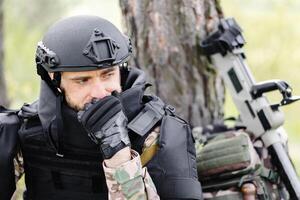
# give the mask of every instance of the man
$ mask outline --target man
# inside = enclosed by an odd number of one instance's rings
[[[111,23],[101,18],[94,16],[77,16],[62,20],[51,26],[37,47],[36,56],[37,70],[42,79],[39,99],[32,104],[23,106],[16,117],[16,112],[7,111],[0,116],[0,150],[0,199],[9,199],[15,188],[13,168],[17,171],[17,180],[21,175],[24,161],[26,191],[23,199],[35,200],[54,199],[160,199],[201,199],[201,186],[197,179],[194,142],[188,124],[176,116],[172,107],[163,103],[158,97],[144,94],[145,89],[150,85],[145,82],[145,76],[140,70],[127,67],[126,63],[132,52],[132,47],[129,39],[125,36]]]

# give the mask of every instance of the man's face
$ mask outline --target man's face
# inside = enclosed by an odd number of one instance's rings
[[[61,79],[61,88],[65,95],[66,100],[69,106],[77,111],[82,110],[85,104],[91,102],[91,100],[95,98],[97,99],[101,99],[106,96],[111,95],[112,92],[115,91],[121,92],[120,77],[119,66],[114,66],[116,67],[111,67],[106,69],[102,69],[90,71],[78,72],[62,72]]]

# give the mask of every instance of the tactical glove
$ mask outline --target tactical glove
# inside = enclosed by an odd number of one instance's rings
[[[122,106],[120,101],[117,97],[113,96],[107,96],[100,100],[94,100],[90,103],[86,105],[83,111],[78,111],[78,119],[83,126],[87,131],[89,136],[95,143],[100,145],[100,148],[102,152],[104,159],[108,159],[112,157],[116,153],[120,150],[127,146],[130,146],[130,141],[127,132],[127,119],[122,110]]]

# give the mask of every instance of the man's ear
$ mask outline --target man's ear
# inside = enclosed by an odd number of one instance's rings
[[[53,72],[48,72],[49,76],[51,79],[52,80],[53,80],[54,74]]]
[[[48,72],[50,79],[53,80],[54,78],[54,73],[52,72]],[[60,88],[56,88],[61,92],[64,91],[59,87]],[[62,74],[62,73],[61,72],[61,74]]]

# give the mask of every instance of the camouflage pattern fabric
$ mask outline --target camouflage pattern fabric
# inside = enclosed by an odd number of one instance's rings
[[[23,158],[21,152],[20,153],[19,151],[14,159],[15,176],[15,182],[17,183],[21,178],[24,173],[24,165]]]
[[[251,141],[247,134],[240,130],[241,131],[231,131],[225,132],[217,136],[213,139],[208,142],[202,149],[197,158],[197,167],[199,176],[201,180],[206,178],[210,179],[214,178],[210,176],[216,176],[220,174],[224,177],[225,173],[228,173],[228,176],[234,176],[239,173],[241,174],[255,169],[255,165],[260,162],[258,156],[255,151]]]
[[[147,137],[143,145],[142,153],[140,157],[141,157],[142,166],[144,166],[151,160],[158,150],[159,146],[159,139],[160,131],[160,127],[156,127]]]
[[[272,172],[276,171],[276,170],[271,161],[271,157],[269,153],[267,148],[263,145],[263,142],[259,139],[254,142],[253,145],[261,160],[262,164],[263,167],[264,165],[264,171],[260,174],[265,182],[259,181],[261,182],[257,181],[258,189],[257,191],[258,195],[262,196],[266,196],[265,193],[267,193],[269,199],[290,199],[289,195],[282,181],[278,180],[278,179],[277,175]]]
[[[146,168],[142,168],[140,157],[138,153],[132,150],[131,149],[132,159],[127,162],[116,168],[110,168],[106,167],[103,161],[103,167],[105,175],[109,193],[109,199],[114,200],[122,200],[126,199],[131,200],[153,200],[160,199],[158,195],[154,184]]]

